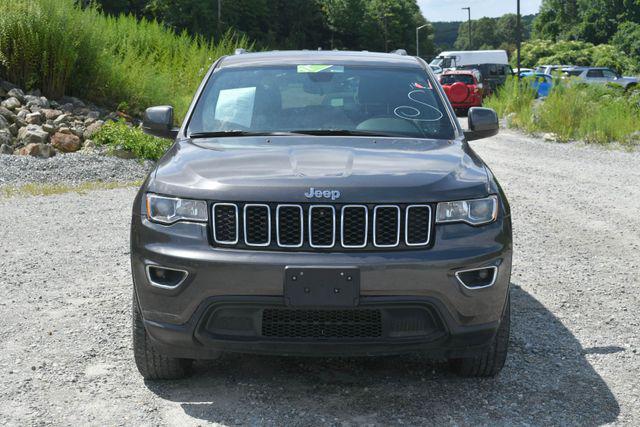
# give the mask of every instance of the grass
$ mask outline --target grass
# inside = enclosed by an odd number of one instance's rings
[[[159,23],[124,15],[113,17],[104,15],[94,6],[80,8],[75,0],[1,0],[0,5],[0,76],[28,90],[39,88],[47,96],[58,98],[65,94],[73,95],[107,106],[126,105],[132,114],[137,114],[150,105],[170,104],[175,107],[177,120],[183,119],[194,92],[209,67],[218,57],[231,52],[237,47],[251,48],[247,40],[229,33],[213,43],[202,38],[176,33]]]
[[[108,122],[103,126],[93,135],[92,139],[96,144],[107,146],[110,150],[123,149],[130,151],[139,159],[158,160],[171,145],[173,143],[166,139],[157,138],[143,133],[141,129],[129,125],[122,121],[117,122]]]
[[[556,80],[553,88],[548,97],[543,101],[535,104],[528,83],[511,79],[493,96],[486,101],[486,106],[495,109],[501,117],[509,117],[508,126],[521,129],[529,133],[546,132],[555,134],[558,140],[564,142],[576,140],[599,144],[618,143],[629,148],[640,144],[640,90],[625,90],[619,86],[609,85],[584,84],[576,82]]]
[[[117,189],[118,188],[138,187],[142,185],[141,181],[127,182],[112,182],[92,181],[81,183],[76,185],[64,184],[54,184],[32,183],[16,186],[6,186],[0,187],[0,196],[7,198],[21,196],[50,196],[73,192],[80,194],[85,194],[89,191]]]

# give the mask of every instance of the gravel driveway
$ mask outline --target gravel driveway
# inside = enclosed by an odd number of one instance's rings
[[[472,143],[504,185],[512,206],[515,232],[515,252],[512,293],[512,339],[506,367],[498,378],[482,380],[462,379],[449,374],[442,364],[423,360],[420,356],[366,359],[312,359],[230,355],[217,362],[197,363],[192,379],[174,382],[143,382],[133,365],[130,338],[130,286],[128,251],[128,221],[134,188],[44,197],[0,199],[0,423],[15,425],[41,424],[142,425],[262,424],[279,425],[359,424],[450,424],[454,425],[555,424],[598,425],[608,423],[639,425],[640,417],[640,155],[542,142],[506,131],[497,137]]]

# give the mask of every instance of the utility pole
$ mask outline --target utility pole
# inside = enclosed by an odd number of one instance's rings
[[[467,10],[468,12],[468,41],[469,45],[468,46],[469,50],[471,50],[473,49],[471,32],[471,22],[470,7],[463,7],[462,10]]]
[[[519,79],[520,74],[521,62],[521,33],[522,35],[521,26],[520,4],[520,0],[517,0],[517,14],[516,29],[517,33],[516,37],[517,49],[517,74]]]
[[[419,57],[419,30],[428,26],[430,24],[425,24],[416,28],[416,57]]]

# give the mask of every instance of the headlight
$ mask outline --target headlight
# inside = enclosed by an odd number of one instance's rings
[[[465,222],[472,225],[479,225],[488,223],[494,221],[497,217],[498,205],[496,196],[490,196],[486,198],[470,200],[443,202],[437,204],[436,223]]]
[[[146,198],[147,218],[153,221],[165,224],[172,224],[178,221],[187,221],[206,222],[208,218],[207,209],[207,205],[205,201],[183,199],[166,197],[153,194],[147,194]]]

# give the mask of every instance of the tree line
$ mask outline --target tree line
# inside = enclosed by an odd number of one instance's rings
[[[185,31],[192,35],[198,35],[214,41],[220,38],[230,30],[246,36],[255,42],[258,49],[340,49],[384,51],[402,48],[415,54],[415,28],[427,23],[415,0],[194,0],[97,0],[104,12],[114,15],[124,13],[159,21],[179,32]],[[433,30],[428,26],[419,31],[421,52],[426,56],[434,55]]]

